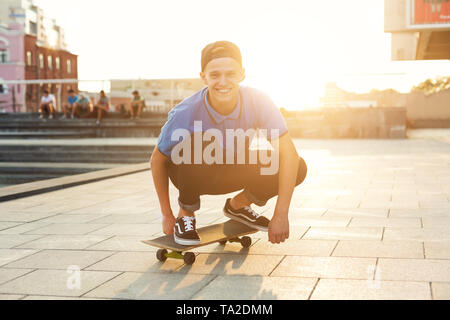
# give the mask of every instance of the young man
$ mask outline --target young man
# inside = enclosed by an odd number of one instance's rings
[[[73,89],[70,89],[68,92],[67,103],[63,105],[63,111],[64,113],[62,119],[66,119],[68,117],[68,113],[71,115],[75,104],[78,99],[78,97]]]
[[[92,103],[88,97],[86,97],[84,93],[80,93],[74,105],[71,116],[72,120],[75,117],[81,117],[82,113],[84,115],[88,114],[93,111]]]
[[[109,109],[109,98],[108,98],[103,90],[101,90],[100,93],[100,97],[94,107],[94,115],[96,112],[97,118],[96,125],[99,126],[102,119],[102,117],[106,116],[107,113]]]
[[[49,114],[48,119],[53,119],[55,112],[56,100],[53,94],[49,94],[49,90],[45,89],[42,96],[41,101],[39,108],[39,111],[40,115],[39,119],[44,119],[44,113]]]
[[[227,199],[223,210],[226,216],[262,231],[268,231],[269,241],[273,243],[284,242],[289,236],[289,226],[288,213],[294,187],[305,179],[307,170],[305,162],[298,155],[280,111],[266,95],[257,90],[239,85],[245,78],[240,49],[231,42],[221,41],[207,45],[202,51],[200,76],[206,87],[183,101],[170,111],[167,122],[162,129],[158,141],[151,158],[151,170],[162,213],[162,225],[164,234],[173,234],[176,243],[187,245],[201,243],[196,228],[194,212],[200,208],[200,194],[223,194],[243,190],[231,199]],[[262,160],[252,161],[254,153],[249,146],[256,129],[269,131],[267,136],[273,147],[270,166],[275,163],[276,170],[268,173]],[[276,194],[278,197],[271,221],[252,210],[251,203],[261,206]],[[179,191],[178,201],[180,208],[176,219],[171,210],[168,188],[170,179]]]
[[[145,101],[144,97],[140,96],[138,91],[136,90],[132,92],[133,96],[129,106],[129,110],[131,117],[131,119],[139,119],[143,108],[145,107]]]

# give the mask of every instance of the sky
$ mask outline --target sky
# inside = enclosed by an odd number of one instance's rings
[[[78,75],[80,80],[125,79],[198,78],[200,69],[200,52],[206,44],[219,40],[227,40],[236,43],[241,49],[246,76],[244,84],[264,90],[280,107],[291,109],[314,107],[318,105],[327,82],[335,82],[344,89],[355,92],[366,92],[375,89],[393,88],[401,92],[408,92],[412,86],[426,79],[450,74],[450,61],[413,61],[391,62],[390,57],[390,33],[384,33],[384,0],[329,0],[311,1],[289,0],[229,0],[225,1],[209,0],[129,0],[125,1],[107,0],[34,0],[47,15],[55,19],[64,29],[69,51],[78,54]]]

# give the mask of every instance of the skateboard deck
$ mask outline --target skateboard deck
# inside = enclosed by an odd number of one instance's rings
[[[224,244],[228,241],[231,242],[240,242],[243,247],[249,247],[251,244],[251,238],[242,236],[258,232],[258,230],[233,220],[229,220],[225,222],[196,229],[202,242],[196,245],[180,245],[175,242],[173,235],[167,235],[148,240],[142,240],[143,243],[156,247],[161,248],[157,253],[157,258],[161,261],[165,261],[167,257],[173,258],[184,259],[185,263],[192,264],[195,260],[195,254],[188,252],[183,255],[182,253],[202,246],[217,242]],[[167,249],[172,250],[173,251],[167,254]]]

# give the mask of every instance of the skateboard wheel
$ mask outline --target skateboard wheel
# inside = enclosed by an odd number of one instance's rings
[[[195,254],[191,252],[187,252],[186,254],[185,252],[183,259],[186,264],[190,265],[194,263],[195,259]]]
[[[220,241],[218,242],[222,245],[225,245],[227,242],[227,240],[222,240],[224,241]]]
[[[247,236],[245,236],[241,238],[241,245],[245,248],[251,247],[250,246],[252,242],[252,239],[249,237]]]
[[[166,261],[167,257],[166,258],[167,250],[165,249],[159,249],[156,254],[158,260],[162,262]]]

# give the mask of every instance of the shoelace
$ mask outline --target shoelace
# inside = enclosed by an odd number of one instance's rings
[[[243,208],[243,209],[252,214],[255,218],[256,220],[259,216],[259,214],[258,214],[252,209],[251,208],[251,207],[246,206],[244,207]]]
[[[186,216],[182,218],[184,222],[185,227],[185,231],[190,231],[194,230],[193,222],[195,218],[193,217],[186,217]]]

